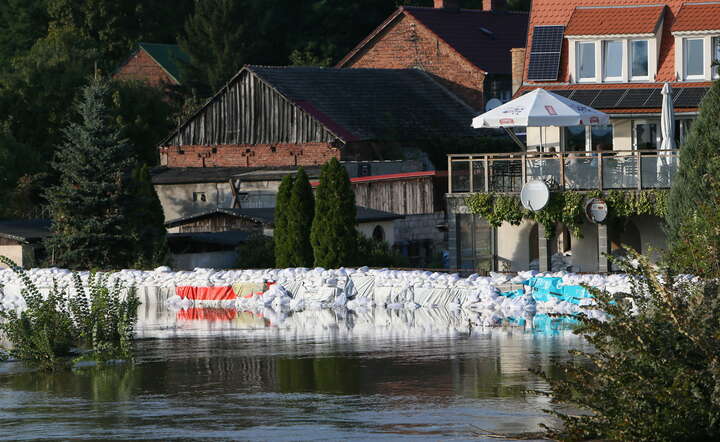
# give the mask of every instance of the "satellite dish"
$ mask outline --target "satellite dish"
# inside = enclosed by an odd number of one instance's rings
[[[486,112],[498,107],[503,104],[500,100],[496,98],[493,98],[489,100],[488,101],[485,108]]]
[[[522,189],[520,195],[521,202],[524,207],[529,210],[536,211],[542,210],[549,202],[550,194],[549,190],[544,181],[534,180],[525,184]]]
[[[597,198],[591,198],[586,204],[585,210],[587,218],[592,222],[596,224],[603,223],[607,218],[608,214],[608,210],[607,203],[603,199]]]

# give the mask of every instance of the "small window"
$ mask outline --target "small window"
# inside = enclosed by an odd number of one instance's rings
[[[658,121],[634,121],[634,144],[636,149],[641,150],[657,150],[661,142],[660,138],[659,123]]]
[[[206,202],[207,200],[205,192],[193,192],[193,201],[196,202]]]
[[[684,70],[686,79],[700,79],[704,77],[704,57],[703,53],[704,49],[703,39],[685,39],[684,44],[684,64],[685,68]]]
[[[645,40],[630,41],[631,55],[631,79],[647,79],[649,70],[648,65],[648,41]]]
[[[604,76],[605,80],[616,81],[622,80],[623,50],[623,41],[604,41],[604,57],[603,61],[604,69]]]
[[[377,225],[374,229],[372,234],[372,238],[377,241],[385,241],[385,233],[383,227],[379,225]]]
[[[595,53],[595,42],[581,42],[577,44],[577,55],[576,53],[578,77],[581,80],[593,80],[596,78]]]

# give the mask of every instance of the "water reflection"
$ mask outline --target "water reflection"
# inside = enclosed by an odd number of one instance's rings
[[[3,437],[88,438],[97,437],[170,439],[174,438],[297,439],[323,439],[441,437],[472,438],[473,425],[497,432],[537,431],[539,424],[549,419],[541,410],[549,406],[546,399],[527,391],[546,387],[528,368],[550,370],[552,361],[567,357],[568,348],[586,348],[586,344],[566,330],[566,325],[550,322],[545,332],[533,327],[538,318],[525,318],[525,327],[512,326],[490,329],[473,326],[473,312],[438,310],[395,311],[375,310],[362,313],[326,310],[290,314],[214,309],[170,310],[158,305],[155,311],[142,311],[138,335],[155,338],[137,342],[137,365],[52,373],[30,373],[17,363],[0,364],[0,425],[4,430]]]

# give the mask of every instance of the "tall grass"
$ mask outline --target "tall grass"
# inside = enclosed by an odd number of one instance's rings
[[[139,302],[136,291],[132,286],[126,290],[118,280],[110,284],[106,275],[91,274],[85,285],[77,273],[73,274],[72,287],[59,287],[56,282],[45,297],[31,280],[25,270],[6,257],[0,255],[0,262],[11,268],[18,276],[23,285],[21,292],[27,307],[23,310],[0,310],[0,330],[12,345],[8,353],[12,357],[35,364],[44,369],[52,369],[69,356],[84,353],[83,359],[89,359],[101,362],[113,359],[132,359],[133,352],[132,346]]]

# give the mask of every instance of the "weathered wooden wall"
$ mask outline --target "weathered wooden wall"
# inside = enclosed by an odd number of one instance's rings
[[[251,72],[245,70],[229,86],[224,89],[203,109],[182,126],[176,133],[163,143],[164,146],[207,145],[220,145],[229,144],[236,145],[253,144],[331,142],[337,138],[307,113],[298,108]]]
[[[435,212],[436,207],[434,186],[432,177],[422,177],[409,179],[368,182],[353,183],[357,205],[383,211],[404,215],[430,214]]]
[[[263,227],[261,223],[255,222],[251,220],[228,215],[213,215],[190,222],[179,227],[180,233],[222,232],[233,230],[239,230],[251,232],[262,232]]]

